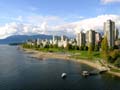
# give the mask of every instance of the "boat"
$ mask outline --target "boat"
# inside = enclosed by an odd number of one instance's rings
[[[62,73],[61,76],[62,78],[66,78],[67,74],[68,73]]]
[[[82,75],[86,77],[87,76],[89,76],[89,72],[87,71],[82,71]]]

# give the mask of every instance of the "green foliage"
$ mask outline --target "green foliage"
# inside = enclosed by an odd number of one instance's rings
[[[95,45],[94,51],[99,51],[99,46],[97,45]]]
[[[117,59],[114,63],[115,66],[120,67],[120,57],[118,58]]]
[[[88,56],[91,60],[92,58],[93,47],[91,43],[90,43],[88,47]]]
[[[115,59],[113,60],[117,59],[118,56],[119,58],[119,51],[117,50],[112,51],[110,53],[110,57],[111,55],[112,59]]]
[[[76,45],[71,47],[73,48],[71,49],[75,50],[79,50],[79,47]]]
[[[80,45],[80,50],[84,50],[84,45],[82,45],[81,47]]]
[[[46,44],[44,47],[45,48],[49,48],[49,45]]]
[[[96,51],[93,52],[93,57],[96,58],[100,58],[100,52]]]
[[[58,45],[56,44],[52,46],[54,47],[52,48],[58,48]]]
[[[30,45],[25,43],[21,45],[23,46],[21,47],[26,48],[33,48],[33,45]]]
[[[118,50],[112,50],[114,51],[110,51],[109,54],[108,58],[108,62],[113,63],[120,57],[120,51]]]
[[[102,51],[103,51],[107,52],[108,50],[108,45],[107,38],[106,35],[102,41],[101,46]]]
[[[112,51],[114,50],[114,47],[110,47],[109,50]]]
[[[88,47],[86,46],[84,46],[84,50],[87,51],[88,49]]]
[[[49,48],[53,48],[53,45],[51,44],[50,43]]]
[[[63,44],[60,48],[60,49],[64,49],[64,48]]]
[[[106,60],[108,59],[108,47],[107,38],[106,35],[102,41],[101,46],[101,57]]]
[[[64,48],[67,50],[72,50],[72,45],[70,44],[66,44],[68,45]]]
[[[56,45],[46,45],[44,48],[42,44],[38,45],[33,44],[35,45],[26,44],[28,43],[24,44],[23,45],[22,44],[23,48],[27,48],[34,49],[39,51],[48,52],[59,52],[72,54],[71,55],[72,58],[83,59],[89,59],[93,60],[93,59],[98,57],[99,59],[99,52],[93,52],[93,50],[91,49],[92,51],[89,56],[87,52],[89,51],[84,51],[87,50],[88,47],[84,46],[84,48],[86,49],[81,51],[80,51],[78,46],[76,46],[68,45],[67,49],[66,49],[63,47],[59,47]],[[90,51],[90,48],[89,49]]]

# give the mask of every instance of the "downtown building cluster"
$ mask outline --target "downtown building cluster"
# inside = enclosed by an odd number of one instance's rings
[[[115,22],[114,22],[111,20],[106,20],[108,21],[104,22],[104,26],[103,30],[104,28],[103,32],[104,30],[104,35],[103,36],[98,32],[97,32],[94,30],[89,30],[85,33],[81,31],[81,32],[77,34],[76,38],[77,44],[77,46],[81,46],[79,47],[84,46],[89,46],[90,43],[92,46],[98,45],[100,48],[102,40],[104,37],[108,37],[107,38],[108,47],[111,48],[115,46],[115,45],[119,45],[120,43],[120,42],[116,41],[118,40],[119,32],[117,28],[115,26]]]
[[[65,35],[57,36],[53,35],[52,39],[47,40],[49,39],[39,39],[39,38],[35,40],[28,40],[27,43],[28,45],[32,45],[32,46],[36,45],[42,47],[40,48],[44,47],[43,48],[47,46],[53,46],[65,48],[69,45],[68,44],[73,46],[77,46],[75,45],[77,44],[75,39],[70,39],[66,36]]]
[[[118,40],[119,32],[117,28],[115,26],[115,22],[114,22],[111,20],[106,20],[108,21],[104,22],[104,26],[103,30],[104,28],[103,32],[104,30],[104,35],[101,35],[101,33],[97,32],[96,31],[91,29],[92,30],[89,30],[85,33],[82,31],[78,33],[77,34],[75,39],[70,39],[66,36],[65,35],[59,36],[57,36],[53,35],[53,38],[49,40],[48,39],[42,40],[38,38],[39,39],[27,41],[27,44],[32,45],[39,45],[41,47],[45,47],[49,45],[49,46],[52,45],[56,45],[57,47],[61,47],[65,48],[69,45],[68,44],[72,46],[76,46],[80,48],[81,47],[89,47],[89,43],[90,44],[94,47],[97,45],[100,49],[102,40],[105,37],[107,37],[108,45],[109,48],[114,47],[116,45],[120,46],[120,42],[116,41]]]

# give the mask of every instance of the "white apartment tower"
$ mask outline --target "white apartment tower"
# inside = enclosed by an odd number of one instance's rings
[[[115,41],[115,22],[114,22],[111,20],[106,20],[108,21],[104,22],[104,36],[108,37],[107,38],[109,48],[110,47],[114,47]]]
[[[89,46],[87,45],[92,44],[94,47],[95,45],[95,39],[96,41],[95,36],[95,31],[94,30],[90,30],[86,32],[86,45]]]
[[[81,32],[77,34],[76,38],[77,44],[77,46],[84,46],[85,44],[85,32],[84,34],[81,30]]]

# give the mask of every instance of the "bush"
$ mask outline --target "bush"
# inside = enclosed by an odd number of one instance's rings
[[[84,46],[84,50],[87,51],[88,49],[88,47],[86,46]]]
[[[45,45],[44,48],[49,48],[49,45]]]
[[[84,50],[84,46],[80,46],[80,48],[79,48],[81,51]]]
[[[110,51],[108,57],[108,62],[113,63],[119,58],[120,58],[120,51],[118,50],[112,50],[114,51]]]
[[[109,54],[107,57],[107,61],[110,63],[114,63],[115,59],[114,61],[113,59]]]
[[[52,48],[58,48],[58,45],[56,44],[52,46],[54,47]]]
[[[110,55],[114,61],[115,60],[119,57],[119,51],[117,50],[112,51],[110,53]]]
[[[79,50],[79,47],[78,46],[74,46],[75,50]]]
[[[117,59],[114,63],[115,66],[120,67],[120,57],[118,58]]]
[[[97,45],[95,45],[94,51],[99,51],[99,46]]]
[[[53,48],[53,45],[51,44],[50,43],[49,48]]]
[[[114,47],[110,47],[109,50],[112,51],[114,50]]]

